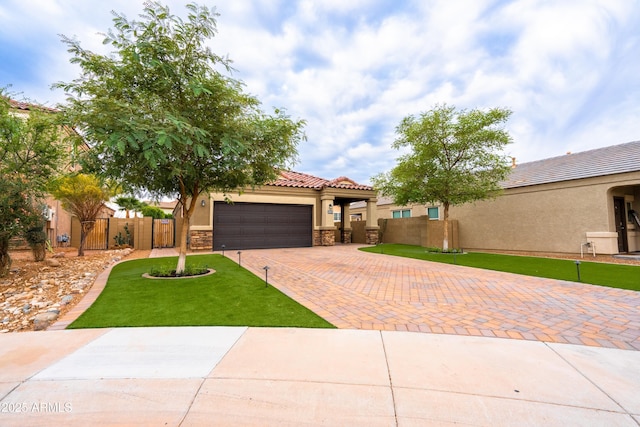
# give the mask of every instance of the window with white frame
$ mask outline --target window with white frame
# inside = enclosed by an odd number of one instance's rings
[[[429,220],[438,220],[439,218],[439,207],[428,207],[427,210],[427,214],[429,218]]]
[[[409,209],[405,209],[401,210],[396,210],[392,211],[392,218],[407,218],[411,217],[411,210]]]
[[[333,214],[334,218],[334,222],[338,222],[341,221],[341,212],[338,212]]]

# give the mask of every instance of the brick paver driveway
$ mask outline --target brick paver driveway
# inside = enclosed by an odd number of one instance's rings
[[[255,250],[242,251],[242,265],[264,278],[264,266],[269,265],[269,282],[288,295],[340,328],[394,330],[510,338],[640,350],[640,292],[630,291],[429,262],[357,251],[358,245],[339,245],[332,247]],[[237,261],[236,251],[224,254]]]

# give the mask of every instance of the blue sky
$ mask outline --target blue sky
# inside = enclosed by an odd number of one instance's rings
[[[507,127],[514,141],[505,152],[521,163],[640,139],[640,3],[636,0],[422,0],[412,1],[390,0],[222,0],[215,2],[201,0],[197,3],[217,7],[219,34],[210,42],[213,51],[234,60],[235,77],[245,82],[247,91],[260,99],[266,112],[281,106],[294,118],[306,119],[308,141],[299,146],[300,160],[295,169],[330,179],[345,175],[367,184],[371,176],[392,168],[399,153],[391,148],[397,124],[407,115],[421,113],[442,102],[464,109],[502,107],[514,111]],[[77,37],[85,48],[107,54],[100,35],[112,27],[112,9],[134,19],[142,10],[143,0],[0,0],[0,85],[50,107],[65,100],[62,91],[49,89],[53,82],[70,81],[79,75],[58,35]],[[185,15],[184,1],[165,1],[176,14]]]

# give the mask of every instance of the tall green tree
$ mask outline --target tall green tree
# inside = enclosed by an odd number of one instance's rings
[[[163,210],[158,207],[149,205],[145,203],[141,208],[140,211],[144,217],[150,217],[156,219],[172,218],[172,214],[166,214]]]
[[[411,115],[403,119],[396,129],[397,138],[392,145],[394,149],[409,149],[408,153],[399,157],[397,165],[389,172],[377,175],[372,180],[382,194],[393,196],[395,204],[404,205],[411,203],[427,204],[440,203],[443,207],[444,233],[443,250],[449,250],[448,234],[449,206],[495,197],[501,191],[500,182],[506,178],[511,168],[502,150],[513,140],[503,126],[511,115],[511,110],[501,108],[464,110],[457,110],[454,106],[440,105],[417,116]]]
[[[126,218],[130,218],[130,211],[138,211],[143,208],[145,204],[136,198],[132,196],[120,196],[113,201],[122,209],[126,211]]]
[[[5,89],[0,89],[0,276],[6,275],[10,268],[9,243],[12,238],[18,236],[25,236],[28,230],[33,230],[38,227],[42,230],[44,222],[42,215],[43,203],[46,186],[50,179],[56,175],[58,169],[64,161],[65,151],[62,145],[60,135],[60,124],[56,115],[49,110],[31,103],[28,112],[12,107]]]
[[[81,232],[80,237],[80,243],[78,249],[78,256],[84,256],[84,248],[87,235],[93,230],[96,220],[106,201],[109,200],[110,194],[106,185],[97,177],[91,174],[75,173],[60,177],[52,182],[50,186],[50,192],[56,199],[61,201],[62,207],[69,212],[77,217],[80,223]]]
[[[278,169],[290,168],[297,154],[297,145],[304,137],[302,120],[293,121],[281,110],[277,109],[270,115],[261,112],[258,99],[242,92],[242,83],[227,75],[230,71],[230,61],[215,54],[207,45],[216,32],[216,13],[206,7],[193,4],[187,5],[188,16],[185,20],[171,13],[169,9],[157,2],[147,2],[139,21],[130,20],[114,12],[114,26],[104,41],[116,51],[108,57],[83,49],[78,41],[62,38],[73,57],[70,61],[82,69],[81,77],[69,83],[56,84],[70,94],[66,111],[69,117],[94,144],[84,166],[104,176],[116,178],[128,184],[132,192],[145,191],[156,197],[171,195],[176,197],[181,207],[184,220],[177,271],[182,272],[185,266],[187,234],[199,194],[213,191],[225,193],[252,186],[256,186],[276,178]]]

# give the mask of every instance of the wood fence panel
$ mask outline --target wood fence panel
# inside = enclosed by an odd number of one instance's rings
[[[97,218],[94,227],[90,233],[86,237],[84,249],[87,250],[103,250],[108,249],[108,232],[109,218]]]
[[[175,247],[175,219],[153,219],[153,248]]]

